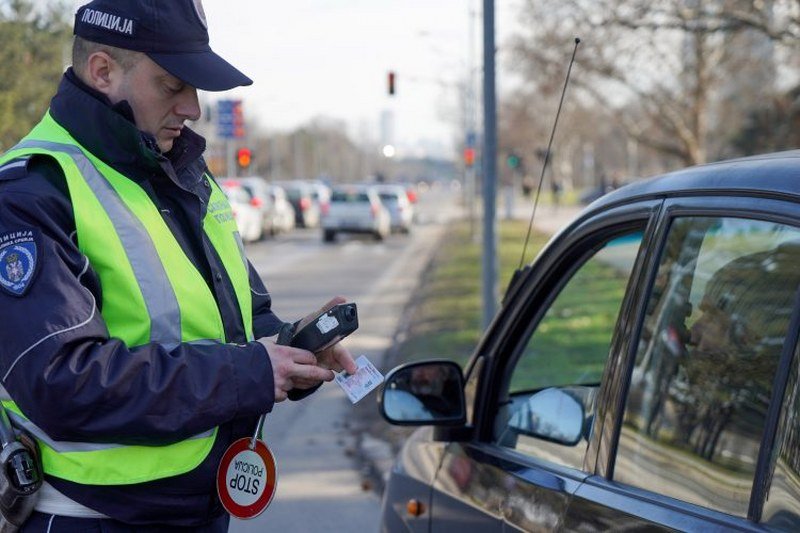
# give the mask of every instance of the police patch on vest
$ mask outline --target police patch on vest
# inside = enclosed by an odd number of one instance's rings
[[[6,292],[14,296],[20,297],[24,295],[30,287],[37,271],[38,262],[37,255],[36,235],[34,230],[21,230],[0,234],[0,287]]]

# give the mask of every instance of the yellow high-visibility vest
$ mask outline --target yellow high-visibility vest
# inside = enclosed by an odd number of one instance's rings
[[[98,275],[102,286],[102,314],[111,337],[120,338],[129,348],[156,342],[170,350],[181,343],[227,343],[221,316],[214,296],[200,273],[186,255],[164,221],[157,207],[141,187],[90,153],[50,116],[49,111],[30,134],[0,158],[0,164],[15,158],[36,154],[46,154],[58,162],[65,176],[74,212],[78,246]],[[2,402],[15,422],[30,431],[39,442],[45,473],[77,483],[99,485],[133,484],[177,475],[191,470],[200,464],[212,448],[217,428],[170,445],[152,446],[55,441],[30,421],[12,400]],[[202,227],[219,257],[232,283],[248,340],[252,340],[252,305],[247,264],[241,239],[227,199],[213,180],[206,176],[211,185],[211,195]]]

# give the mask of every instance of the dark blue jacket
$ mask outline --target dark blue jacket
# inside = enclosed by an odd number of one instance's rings
[[[112,107],[105,97],[83,85],[70,70],[65,75],[49,108],[52,115],[81,145],[144,188],[154,201],[177,240],[215,295],[228,339],[237,344],[205,346],[185,344],[169,352],[155,343],[131,349],[118,339],[110,338],[102,317],[92,306],[102,301],[99,279],[76,246],[74,217],[62,171],[51,158],[38,156],[0,168],[0,242],[5,234],[33,229],[37,250],[35,275],[21,296],[0,286],[0,374],[3,386],[31,420],[56,440],[154,445],[173,442],[220,425],[214,449],[199,466],[187,474],[141,484],[122,486],[86,486],[51,477],[47,480],[63,494],[110,517],[133,524],[155,523],[188,526],[200,525],[221,514],[215,487],[216,468],[225,448],[236,438],[252,435],[259,414],[272,410],[274,399],[273,374],[265,348],[257,342],[247,343],[231,282],[201,227],[211,189],[203,181],[205,140],[185,127],[169,153],[161,155],[153,137],[136,129],[126,101]],[[270,296],[251,264],[250,273],[256,338],[275,334],[282,323],[272,312]]]

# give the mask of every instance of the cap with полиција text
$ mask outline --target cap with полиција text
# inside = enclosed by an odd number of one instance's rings
[[[74,34],[86,40],[123,49],[142,52],[165,70],[190,86],[207,91],[223,91],[239,86],[252,84],[252,80],[214,52],[210,47],[206,17],[200,0],[95,0],[80,7],[75,16]]]

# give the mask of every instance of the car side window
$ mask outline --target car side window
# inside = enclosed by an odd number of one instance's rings
[[[626,399],[613,476],[616,481],[739,517],[747,516],[752,485],[774,379],[800,279],[800,230],[786,225],[740,218],[686,217],[675,219],[671,224],[649,300]]]
[[[782,411],[773,456],[774,463],[768,491],[761,518],[764,523],[785,531],[800,529],[800,358],[795,354],[789,379],[789,383]]]
[[[572,468],[581,468],[591,432],[596,398],[622,301],[642,239],[641,230],[610,239],[581,265],[562,288],[531,335],[511,374],[508,393],[510,402],[499,422],[497,443],[527,455]]]
[[[800,530],[800,359],[796,353],[788,380],[788,386],[780,419],[773,457],[774,464],[767,494],[762,513],[762,522],[781,530]]]

